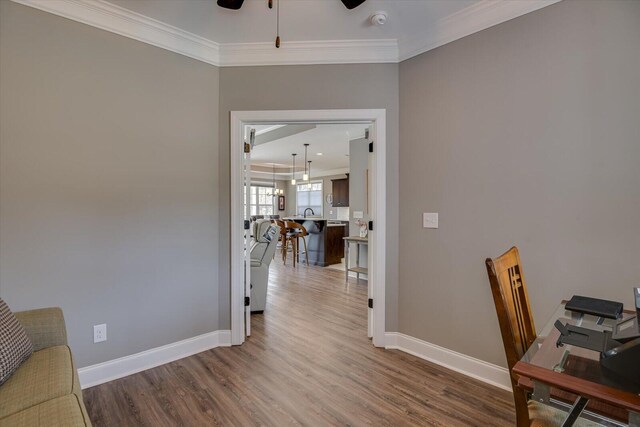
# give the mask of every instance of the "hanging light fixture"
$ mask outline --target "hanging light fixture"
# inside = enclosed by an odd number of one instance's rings
[[[303,176],[303,181],[309,181],[309,175],[307,172],[307,152],[309,144],[307,143],[304,144],[305,150],[305,161],[304,165],[305,169]]]
[[[294,153],[292,155],[292,174],[291,185],[295,185],[296,184],[295,173],[295,156],[298,154]]]
[[[272,165],[273,175],[272,181],[273,183],[273,190],[271,194],[266,194],[274,197],[283,194],[283,190],[281,189],[276,188],[275,168],[275,164]]]
[[[308,163],[308,179],[310,182],[311,178],[311,163],[312,161],[310,160],[306,163]]]

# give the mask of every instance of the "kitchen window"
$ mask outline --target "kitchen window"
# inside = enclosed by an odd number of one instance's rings
[[[274,215],[274,199],[272,195],[273,191],[273,187],[259,186],[250,186],[250,215]],[[245,201],[246,199],[246,186],[245,188]]]
[[[311,208],[316,216],[323,216],[323,185],[322,181],[313,182],[297,184],[296,189],[296,198],[297,214],[302,216],[307,208]]]

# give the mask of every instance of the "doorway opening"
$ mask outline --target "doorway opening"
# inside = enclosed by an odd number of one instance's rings
[[[355,253],[351,257],[352,274],[367,274],[368,282],[368,333],[375,346],[384,346],[385,292],[385,164],[385,110],[298,110],[292,111],[231,112],[231,182],[232,220],[231,323],[232,345],[242,344],[251,331],[251,310],[261,303],[255,301],[251,305],[251,269],[250,246],[252,218],[269,227],[261,217],[288,219],[288,225],[297,223],[313,232],[302,243],[311,244],[306,251],[300,246],[291,263],[299,260],[305,265],[328,267],[337,264],[334,253],[328,253],[323,246],[327,239],[339,241],[339,252],[343,253],[344,244],[343,237],[357,237],[360,225],[369,230],[364,242],[372,249],[360,255],[360,268],[354,267]],[[360,164],[355,179],[363,188],[356,197],[358,206],[348,207],[341,190],[352,173],[346,151],[352,147],[365,151],[364,164]],[[320,143],[314,144],[309,153],[314,134],[327,134],[329,128],[352,136],[345,148],[330,153],[330,143],[319,150]],[[267,144],[278,139],[284,143],[267,148]],[[262,279],[254,268],[255,280]],[[326,178],[333,175],[337,184]],[[309,140],[309,147],[300,142]],[[255,157],[252,173],[252,153]],[[344,232],[338,237],[340,227]],[[347,281],[349,272],[344,271]],[[304,138],[294,137],[306,134]],[[336,154],[347,158],[340,159]]]

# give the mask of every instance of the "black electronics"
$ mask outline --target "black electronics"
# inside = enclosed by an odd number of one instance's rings
[[[618,341],[625,342],[636,338],[640,338],[640,288],[634,288],[634,296],[636,308],[636,316],[622,320],[616,323],[613,330],[613,338]]]
[[[613,373],[618,377],[635,383],[640,385],[640,360],[640,337],[612,349],[606,352],[601,354],[600,362],[602,366]]]
[[[623,309],[623,304],[618,302],[604,300],[581,296],[573,296],[570,301],[566,303],[565,308],[570,311],[587,314],[613,319],[617,319],[621,317]]]
[[[557,346],[572,345],[600,352],[600,364],[603,368],[603,372],[608,372],[611,378],[607,381],[634,383],[633,389],[640,391],[640,332],[640,288],[634,288],[634,296],[636,308],[636,316],[616,322],[612,331],[599,331],[563,323],[557,320],[554,325],[559,331],[560,335],[556,343]],[[578,298],[577,305],[578,309],[573,311],[597,315],[601,317],[618,318],[623,314],[621,308],[617,317],[612,317],[618,310],[618,303],[600,300],[597,304],[593,305],[588,301],[594,299],[583,297],[575,297],[571,300]],[[599,302],[608,303],[603,305]]]
[[[612,338],[611,332],[607,331],[598,331],[568,324],[563,325],[561,321],[557,320],[554,325],[560,331],[560,335],[555,346],[569,345],[573,345],[602,353],[614,348],[622,344]]]

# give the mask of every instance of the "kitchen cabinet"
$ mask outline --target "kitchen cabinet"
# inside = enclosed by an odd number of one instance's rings
[[[332,194],[333,200],[332,207],[349,207],[349,178],[347,174],[347,178],[337,179],[332,179]]]
[[[306,246],[308,253],[308,257],[310,265],[326,266],[334,264],[339,264],[344,255],[344,247],[343,238],[348,236],[349,222],[345,221],[328,220],[320,218],[310,218],[293,217],[284,219],[296,222],[303,225],[309,234],[303,238],[307,240]],[[300,247],[304,247],[300,241],[299,243]],[[299,256],[304,260],[304,255]]]

